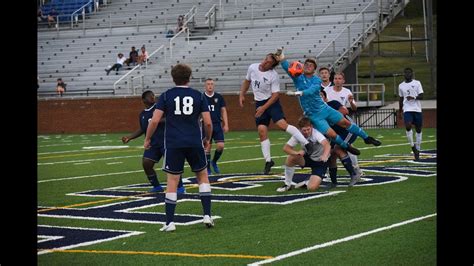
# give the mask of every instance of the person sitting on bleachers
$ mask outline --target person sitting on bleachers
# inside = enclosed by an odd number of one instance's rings
[[[48,27],[52,27],[53,25],[54,22],[55,24],[57,19],[58,13],[53,7],[48,15],[47,19],[48,21]]]
[[[39,23],[42,22],[46,22],[47,20],[47,16],[44,16],[41,8],[38,8],[37,15],[37,19]]]
[[[129,54],[129,58],[124,62],[128,65],[126,66],[130,66],[130,64],[135,65],[137,64],[138,58],[138,52],[134,46],[133,47],[132,45],[131,50]]]
[[[141,64],[147,61],[148,61],[148,56],[149,58],[148,52],[146,50],[145,46],[142,46],[140,50],[141,50],[141,54],[138,57],[138,64]]]
[[[66,83],[63,82],[61,78],[58,78],[57,80],[57,84],[56,89],[58,96],[62,97],[64,92],[65,92],[66,88]]]
[[[105,70],[107,73],[108,76],[111,70],[116,70],[116,74],[117,76],[118,72],[123,65],[126,59],[121,52],[120,54],[119,52],[116,63],[108,69],[106,68]]]

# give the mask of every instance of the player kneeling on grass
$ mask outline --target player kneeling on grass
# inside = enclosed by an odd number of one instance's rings
[[[331,149],[329,141],[320,132],[313,128],[310,119],[306,117],[302,117],[298,122],[298,125],[302,134],[312,145],[312,151],[309,155],[305,147],[303,147],[303,150],[297,151],[294,148],[298,142],[295,137],[290,138],[283,148],[284,152],[288,154],[285,164],[285,184],[281,187],[277,189],[277,192],[284,192],[292,189],[292,180],[295,170],[296,164],[302,168],[307,167],[311,167],[311,175],[309,179],[299,183],[294,187],[298,188],[306,186],[308,190],[313,191],[317,190],[322,180],[322,176],[326,173],[327,167],[327,161],[329,157]]]

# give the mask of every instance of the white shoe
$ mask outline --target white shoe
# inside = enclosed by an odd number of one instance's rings
[[[288,191],[292,189],[292,187],[290,184],[289,186],[285,184],[284,185],[276,189],[278,190],[275,191],[280,192],[284,192]]]
[[[351,187],[357,183],[360,179],[360,175],[356,173],[353,177],[352,175],[350,182],[348,186]]]
[[[209,215],[204,215],[203,220],[203,222],[206,226],[207,227],[209,228],[214,227],[214,223],[212,219]]]
[[[166,224],[159,230],[163,232],[168,232],[175,231],[176,229],[174,222],[169,223],[167,226]]]

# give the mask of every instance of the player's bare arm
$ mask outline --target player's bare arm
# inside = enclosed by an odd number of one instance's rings
[[[142,135],[144,133],[140,128],[138,129],[130,135],[128,136],[123,136],[121,139],[124,144],[128,143],[129,141],[134,139]]]
[[[150,122],[149,123],[146,133],[144,144],[144,148],[148,150],[151,146],[151,138],[156,130],[157,127],[162,117],[164,112],[162,110],[156,109],[154,110],[153,116]]]
[[[210,143],[210,142],[212,135],[212,122],[210,114],[210,112],[202,112],[201,115],[203,119],[204,128],[205,132],[205,138],[203,141],[204,146],[207,150]]]
[[[245,79],[242,83],[240,91],[239,100],[240,105],[242,108],[245,101],[245,95],[247,92],[250,86],[250,81]]]
[[[304,152],[303,150],[297,151],[291,146],[287,144],[285,144],[285,147],[284,145],[283,150],[286,154],[290,155],[299,156],[297,155],[301,156],[304,156]]]
[[[224,133],[227,133],[229,131],[228,120],[227,112],[225,107],[222,107],[221,110],[222,122],[222,126]]]

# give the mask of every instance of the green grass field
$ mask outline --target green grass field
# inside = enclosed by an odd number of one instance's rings
[[[247,184],[258,185],[239,190],[212,189],[213,195],[254,196],[321,196],[286,204],[277,204],[245,202],[213,202],[212,216],[218,216],[215,227],[207,230],[202,223],[177,226],[177,231],[170,233],[159,232],[162,224],[111,220],[84,219],[79,217],[44,216],[58,210],[87,210],[137,199],[129,196],[114,198],[95,195],[89,197],[67,194],[94,190],[109,191],[114,187],[148,183],[141,167],[143,137],[124,145],[120,140],[121,134],[67,135],[38,135],[38,225],[132,231],[138,234],[102,242],[89,243],[62,250],[45,250],[39,248],[38,252],[53,251],[37,256],[39,265],[237,265],[256,263],[262,260],[276,258],[274,264],[295,265],[305,264],[342,265],[436,265],[436,216],[424,217],[436,213],[436,129],[424,129],[422,150],[432,153],[422,153],[422,162],[413,162],[410,148],[407,142],[404,129],[367,130],[384,143],[380,147],[366,146],[360,138],[355,144],[363,153],[358,157],[367,182],[360,182],[352,188],[342,185],[328,191],[323,184],[317,192],[310,193],[302,189],[294,189],[286,193],[279,193],[274,190],[281,185],[285,155],[281,149],[288,139],[286,132],[271,131],[272,155],[276,164],[270,176],[260,175],[264,164],[256,132],[229,132],[226,136],[226,148],[218,164],[223,174],[239,174],[233,181],[247,180]],[[175,213],[202,215],[200,201],[180,201]],[[155,204],[128,212],[146,212],[151,215],[164,212],[164,206]],[[161,184],[166,182],[159,162],[155,165]],[[118,188],[122,191],[141,191],[144,195],[150,188],[144,186],[132,189]],[[369,184],[371,180],[383,180],[394,178],[400,182]],[[199,191],[193,184],[186,184],[188,196]],[[47,240],[48,236],[39,233],[38,247]],[[183,177],[194,177],[187,166]],[[346,171],[339,165],[339,175],[346,176]],[[295,250],[295,256],[284,256]],[[297,173],[310,173],[306,169]],[[343,184],[348,179],[339,179]],[[301,252],[310,247],[311,251]],[[411,221],[421,217],[420,221]]]

